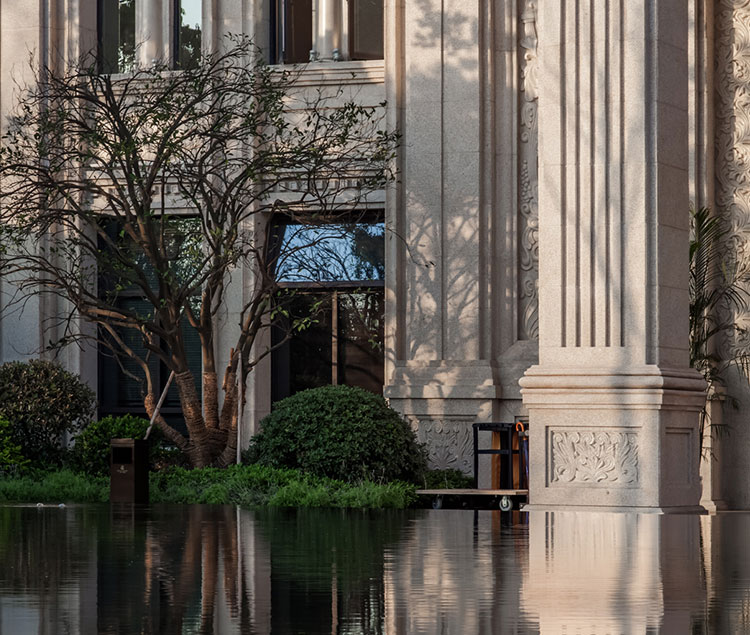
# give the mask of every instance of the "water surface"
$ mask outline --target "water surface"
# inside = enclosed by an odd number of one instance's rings
[[[634,514],[409,510],[404,512],[370,512],[327,510],[248,510],[227,506],[131,506],[85,505],[64,507],[0,507],[0,634],[125,633],[432,634],[439,633],[750,633],[750,514],[725,514],[711,517]]]

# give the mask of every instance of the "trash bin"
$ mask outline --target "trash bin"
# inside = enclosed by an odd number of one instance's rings
[[[147,504],[149,500],[148,459],[148,441],[139,439],[112,439],[110,462],[111,467],[110,486],[110,503],[132,503]]]

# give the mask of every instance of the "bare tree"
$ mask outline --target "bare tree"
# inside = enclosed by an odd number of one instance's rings
[[[233,37],[225,52],[205,55],[196,66],[177,72],[157,64],[120,77],[101,74],[85,60],[58,72],[44,66],[31,85],[22,89],[0,149],[0,243],[9,247],[2,256],[2,271],[18,281],[18,302],[36,294],[55,294],[66,308],[57,317],[55,345],[67,345],[89,336],[118,359],[123,369],[142,380],[144,405],[149,416],[153,415],[160,391],[153,369],[156,359],[173,372],[188,433],[186,437],[159,416],[156,423],[170,441],[187,453],[194,466],[232,463],[237,446],[238,385],[269,350],[258,338],[277,312],[284,312],[284,295],[275,273],[351,221],[366,211],[370,197],[389,181],[397,134],[383,129],[382,107],[367,107],[345,100],[340,89],[319,90],[299,85],[300,73],[267,66],[248,39]],[[239,312],[235,345],[221,357],[216,349],[217,318],[232,287],[232,274],[243,268],[251,273],[252,285]],[[196,378],[189,370],[184,323],[196,330],[201,343],[202,377]],[[278,222],[320,226],[323,231],[300,233],[308,242],[281,240]],[[218,358],[230,359],[223,373],[221,408]],[[75,326],[80,316],[97,327],[88,331]],[[292,321],[292,329],[304,328],[305,317]],[[127,296],[141,299],[137,304],[121,301]]]

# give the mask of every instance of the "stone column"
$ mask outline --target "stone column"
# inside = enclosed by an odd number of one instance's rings
[[[523,398],[530,415],[531,484],[530,501],[535,505],[637,507],[668,511],[696,507],[700,498],[698,412],[704,400],[702,377],[688,366],[688,4],[679,0],[541,0],[539,7],[539,164],[540,286],[540,360],[521,380]]]
[[[340,40],[342,19],[342,9],[340,0],[313,0],[313,49],[317,55],[317,60],[330,60],[334,58],[334,50],[341,51]]]
[[[156,61],[162,62],[170,60],[170,25],[173,24],[170,12],[171,3],[153,2],[135,2],[135,42],[137,47],[136,60],[141,67],[149,66]]]

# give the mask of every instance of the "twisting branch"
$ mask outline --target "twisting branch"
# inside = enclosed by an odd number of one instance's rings
[[[279,221],[331,227],[331,235],[367,211],[372,195],[391,181],[398,134],[383,129],[383,108],[347,102],[338,89],[315,90],[297,85],[297,74],[267,66],[248,39],[237,35],[223,52],[205,55],[196,66],[177,72],[159,64],[117,77],[95,73],[88,58],[59,71],[43,66],[21,94],[0,147],[0,266],[18,283],[17,303],[35,294],[50,293],[64,299],[71,312],[57,317],[60,345],[91,338],[111,351],[119,363],[130,359],[143,375],[143,399],[148,415],[154,415],[159,387],[150,375],[148,359],[156,357],[174,376],[188,433],[186,437],[157,415],[157,423],[169,439],[187,452],[194,466],[223,462],[237,444],[237,372],[241,366],[241,381],[270,350],[259,338],[284,299],[276,279],[279,266],[306,253],[301,243],[279,245],[275,233]],[[248,271],[252,281],[236,324],[237,334],[222,383],[219,374],[216,329],[222,326],[220,312],[233,288],[232,275],[242,270]],[[201,344],[202,376],[192,373],[185,328],[195,329]],[[310,233],[307,246],[325,254],[325,240]],[[81,332],[74,316],[86,318],[95,327]],[[219,412],[219,384],[224,386],[224,407]],[[302,319],[293,328],[305,328]]]

